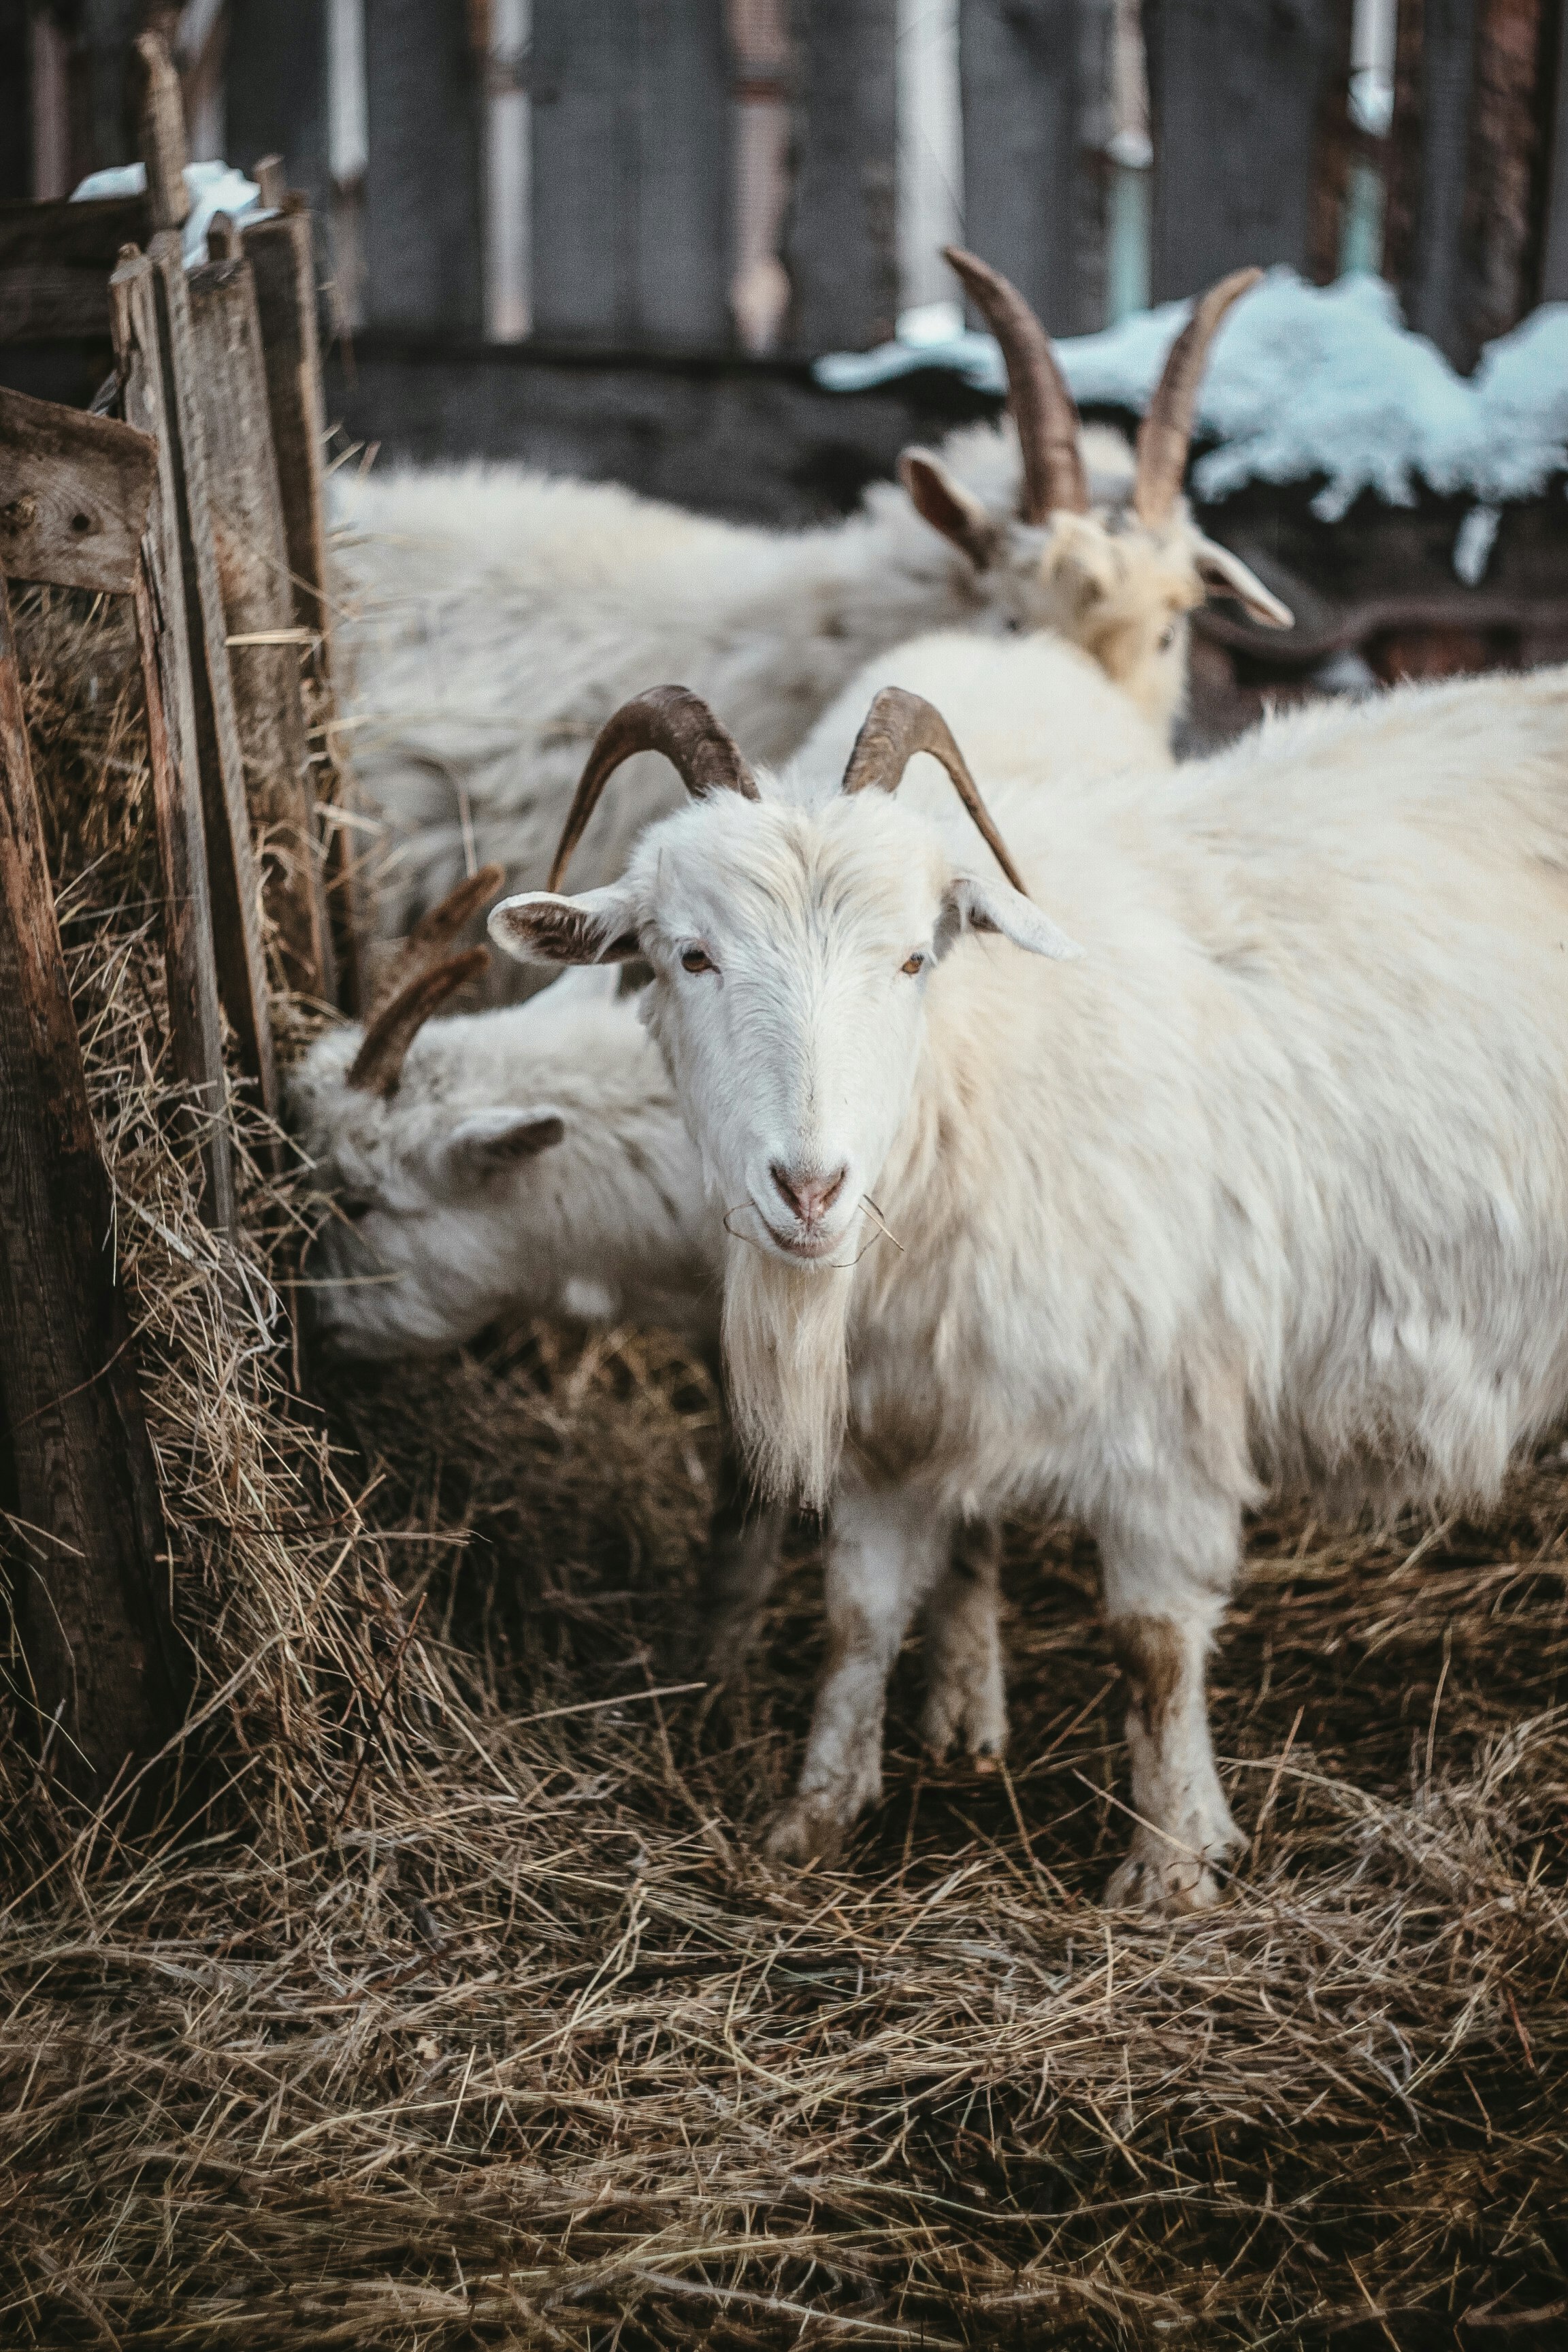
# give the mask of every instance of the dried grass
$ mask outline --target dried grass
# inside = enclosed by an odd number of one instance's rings
[[[1014,1743],[1008,1774],[921,1765],[912,1660],[895,1682],[886,1801],[839,1873],[769,1875],[753,1842],[797,1755],[818,1643],[816,1557],[803,1536],[747,1699],[722,1727],[687,1683],[714,1403],[702,1372],[655,1335],[620,1333],[584,1349],[549,1333],[335,1385],[330,1430],[289,1414],[267,1324],[293,1196],[251,1170],[239,1336],[164,1133],[160,1001],[135,733],[115,697],[86,698],[105,625],[57,600],[48,626],[65,688],[34,682],[34,725],[66,857],[68,935],[175,1546],[179,1613],[198,1654],[202,1810],[185,1830],[134,1850],[49,1814],[18,1764],[0,1791],[16,1883],[0,1925],[0,2342],[19,2347],[384,2347],[864,2345],[1542,2346],[1568,2339],[1568,2167],[1565,2163],[1568,1462],[1553,1447],[1520,1473],[1492,1523],[1346,1538],[1285,1517],[1262,1519],[1215,1670],[1216,1737],[1254,1853],[1220,1915],[1171,1928],[1108,1918],[1093,1898],[1123,1838],[1124,1779],[1089,1548],[1068,1528],[1016,1528],[1009,1562]]]

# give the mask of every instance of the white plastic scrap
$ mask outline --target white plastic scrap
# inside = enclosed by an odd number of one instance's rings
[[[1393,289],[1361,272],[1321,289],[1279,267],[1228,317],[1215,343],[1200,397],[1197,435],[1212,444],[1193,469],[1198,498],[1217,501],[1252,479],[1282,482],[1323,478],[1312,509],[1322,520],[1338,520],[1364,489],[1393,506],[1414,503],[1418,479],[1441,493],[1470,492],[1483,507],[1534,495],[1568,465],[1568,304],[1547,304],[1485,351],[1474,376],[1461,379],[1432,342],[1405,330]],[[1144,411],[1167,352],[1192,306],[1179,301],[1132,315],[1112,329],[1056,344],[1065,376],[1078,402]],[[948,366],[978,389],[1005,391],[1001,357],[990,335],[965,331],[944,342],[896,342],[869,352],[832,354],[816,362],[816,380],[832,391],[857,391],[925,366]]]
[[[183,174],[192,207],[182,227],[182,250],[187,270],[207,260],[207,232],[215,216],[222,211],[237,222],[260,218],[267,209],[261,204],[259,188],[238,169],[218,160],[187,164]],[[145,164],[140,162],[129,165],[107,168],[89,175],[72,192],[71,201],[123,197],[143,193],[146,185]]]
[[[1472,587],[1479,586],[1485,575],[1500,522],[1500,509],[1495,505],[1478,504],[1463,519],[1457,532],[1452,557],[1454,572],[1463,584]]]

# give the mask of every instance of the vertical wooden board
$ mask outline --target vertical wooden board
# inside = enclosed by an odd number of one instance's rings
[[[195,717],[220,988],[247,1075],[257,1082],[261,1107],[271,1115],[277,1110],[277,1078],[260,919],[259,884],[249,831],[244,773],[215,551],[204,418],[191,327],[188,290],[177,232],[164,231],[152,240],[160,350],[176,460],[174,468]]]
[[[732,131],[723,0],[637,0],[634,75],[636,179],[630,221],[634,338],[646,343],[712,348],[731,341],[728,289],[731,245],[730,192]]]
[[[225,102],[226,159],[252,173],[261,157],[279,152],[286,159],[290,184],[306,191],[314,205],[324,212],[331,195],[327,63],[327,0],[227,0]]]
[[[637,0],[599,0],[589,9],[575,0],[533,0],[531,83],[532,101],[531,181],[533,326],[541,341],[616,342],[629,335],[636,310],[634,278],[626,235],[635,181],[635,100],[632,84],[637,52]]]
[[[226,636],[230,667],[250,821],[262,867],[262,898],[279,985],[324,1001],[333,994],[331,950],[300,687],[300,648],[297,643],[242,642],[278,636],[294,626],[287,544],[269,426],[265,369],[250,264],[238,257],[208,263],[189,278],[191,317],[203,408],[215,551]]]
[[[786,255],[795,287],[793,341],[810,351],[868,347],[889,338],[894,331],[897,303],[896,0],[795,0],[794,17],[801,78],[796,107],[795,188]]]
[[[1402,289],[1407,322],[1417,331],[1431,337],[1452,359],[1465,362],[1467,339],[1462,326],[1463,286],[1461,239],[1471,118],[1477,27],[1477,0],[1424,0],[1419,64],[1420,148],[1411,269]]]
[[[1054,334],[1093,332],[1105,323],[1110,57],[1112,8],[1105,0],[960,0],[960,68],[964,142],[964,239],[971,248],[1012,279]]]
[[[1305,270],[1310,256],[1317,132],[1325,79],[1346,73],[1343,11],[1335,0],[1143,0],[1154,148],[1152,291],[1154,301],[1191,295],[1237,267],[1283,262]]]
[[[162,1507],[110,1248],[111,1196],[90,1113],[42,838],[4,582],[0,579],[0,981],[8,1012],[0,1033],[0,1394],[16,1517],[30,1533],[7,1530],[16,1612],[41,1741],[50,1748],[50,1771],[86,1800],[102,1799],[127,1765],[151,1757],[178,1726],[184,1679],[169,1617]]]
[[[13,4],[0,9],[0,201],[29,201],[34,197],[33,105],[30,12]]]
[[[279,218],[257,223],[242,231],[242,249],[252,268],[266,372],[269,425],[276,457],[296,622],[325,639],[330,635],[324,593],[326,572],[323,463],[325,424],[319,342],[312,224],[309,211],[291,208]]]
[[[1540,291],[1542,303],[1568,299],[1568,9],[1564,7],[1552,57],[1555,73],[1552,83],[1552,105],[1547,125],[1548,146]]]
[[[464,0],[365,0],[369,156],[366,173],[367,318],[371,325],[478,335],[482,331],[482,205],[480,173],[481,75],[469,42],[469,14]]]
[[[179,535],[176,488],[150,260],[136,255],[119,265],[110,282],[110,305],[126,421],[153,438],[158,463],[137,593],[137,624],[145,695],[163,910],[166,984],[174,1069],[193,1093],[193,1114],[204,1165],[204,1215],[216,1229],[234,1229],[235,1202],[211,900],[198,763],[195,698]]]

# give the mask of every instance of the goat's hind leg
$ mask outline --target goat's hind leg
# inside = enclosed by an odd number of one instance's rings
[[[767,1843],[775,1859],[800,1862],[836,1852],[853,1820],[881,1796],[881,1757],[886,1684],[915,1613],[947,1566],[952,1523],[923,1498],[900,1491],[848,1488],[837,1499],[825,1574],[829,1645],[796,1794],[781,1815]]]
[[[999,1577],[1002,1544],[1000,1529],[992,1521],[964,1520],[954,1528],[949,1559],[925,1606],[926,1698],[921,1734],[930,1751],[940,1759],[960,1744],[970,1756],[982,1759],[1000,1757],[1006,1744],[1007,1726],[999,1637]]]
[[[1105,1898],[1110,1906],[1173,1914],[1209,1908],[1221,1897],[1216,1866],[1241,1843],[1213,1762],[1205,1682],[1205,1656],[1233,1579],[1237,1551],[1237,1514],[1218,1499],[1195,1502],[1185,1511],[1163,1511],[1142,1527],[1129,1520],[1100,1531],[1107,1617],[1113,1653],[1125,1678],[1134,1830],[1129,1854],[1111,1875]]]

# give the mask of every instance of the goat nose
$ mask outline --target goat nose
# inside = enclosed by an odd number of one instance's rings
[[[847,1163],[841,1163],[837,1170],[821,1175],[791,1170],[775,1161],[771,1168],[771,1174],[780,1194],[802,1223],[808,1226],[817,1223],[837,1198],[847,1174]]]

